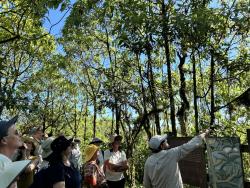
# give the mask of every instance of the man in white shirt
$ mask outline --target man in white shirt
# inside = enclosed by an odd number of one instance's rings
[[[106,150],[104,153],[104,169],[106,177],[106,178],[109,188],[124,188],[125,186],[125,180],[124,173],[128,168],[128,164],[125,152],[120,149],[121,142],[122,138],[121,136],[114,134],[116,135],[112,135],[110,139],[110,143],[112,147],[112,149]]]
[[[0,183],[1,186],[3,182],[7,184],[6,179],[5,175],[6,175],[5,171],[10,167],[12,163],[11,159],[14,155],[16,151],[21,145],[22,143],[15,125],[16,122],[18,117],[16,115],[15,117],[8,121],[0,121],[0,181],[1,185]],[[16,188],[17,187],[16,182],[14,182],[8,187],[12,188]],[[10,179],[13,178],[13,179],[16,177],[6,177]]]
[[[183,184],[178,162],[182,159],[189,153],[195,149],[201,146],[203,142],[202,141],[209,132],[208,129],[207,131],[195,137],[188,142],[180,146],[170,149],[167,141],[167,135],[157,135],[151,138],[149,142],[149,147],[152,151],[152,154],[146,161],[144,169],[144,178],[143,183],[145,188],[183,188]]]

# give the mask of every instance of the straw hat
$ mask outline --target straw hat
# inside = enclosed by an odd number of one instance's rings
[[[24,160],[20,161],[12,162],[6,157],[0,156],[0,187],[3,188],[8,187],[15,181],[17,176],[30,164],[31,160]]]
[[[89,145],[85,148],[84,155],[84,163],[88,162],[98,150],[99,148],[95,145],[91,144]]]

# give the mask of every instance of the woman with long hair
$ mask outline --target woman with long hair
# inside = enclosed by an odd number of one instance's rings
[[[37,173],[37,179],[35,176],[34,183],[30,188],[36,188],[40,187],[47,188],[81,188],[81,177],[79,171],[71,164],[69,159],[71,154],[72,148],[72,140],[68,139],[64,136],[58,136],[51,144],[51,148],[53,152],[50,155],[47,159],[49,162],[49,166],[47,169],[43,169]]]

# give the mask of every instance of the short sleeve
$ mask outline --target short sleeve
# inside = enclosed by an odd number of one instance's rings
[[[122,161],[126,161],[127,160],[126,155],[124,151],[121,152],[121,157]]]
[[[56,165],[49,167],[48,178],[50,178],[50,183],[53,185],[59,182],[64,181],[65,181],[65,176],[64,178],[65,173],[64,166],[63,168],[62,164],[57,164],[59,165]]]
[[[104,153],[104,161],[109,160],[110,159],[110,155],[111,155],[109,150],[105,150]]]

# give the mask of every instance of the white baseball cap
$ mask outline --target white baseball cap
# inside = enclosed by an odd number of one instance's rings
[[[158,150],[160,145],[163,141],[167,139],[167,134],[163,135],[156,135],[151,138],[149,142],[149,148],[153,150]]]

